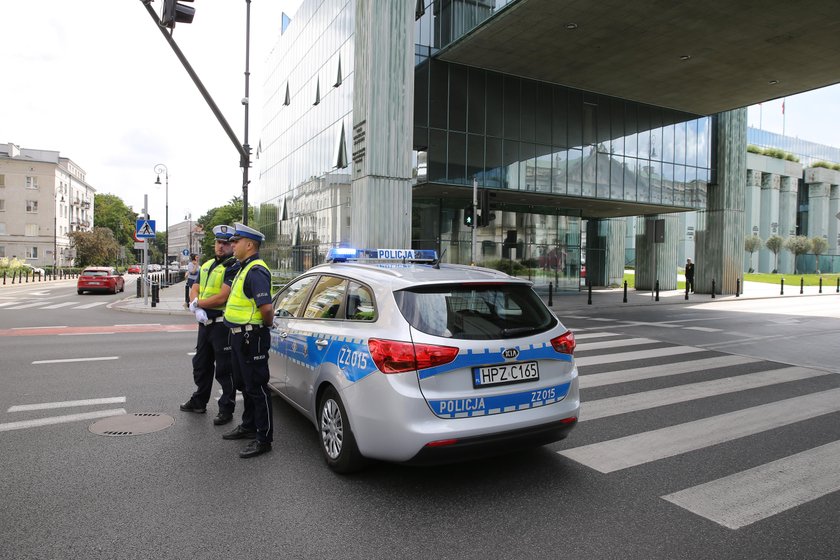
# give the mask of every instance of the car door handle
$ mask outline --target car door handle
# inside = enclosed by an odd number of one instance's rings
[[[284,331],[280,331],[279,336],[282,338],[286,338],[288,336],[288,332]]]
[[[318,339],[320,340],[316,340],[315,344],[321,349],[325,348],[329,343],[328,341],[323,339]]]

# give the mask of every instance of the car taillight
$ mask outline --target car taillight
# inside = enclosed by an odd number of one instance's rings
[[[420,344],[382,339],[369,339],[368,346],[373,360],[379,370],[383,373],[389,374],[424,369],[448,363],[454,360],[458,353],[458,348],[443,346]]]
[[[567,331],[563,334],[550,340],[553,348],[559,353],[561,353],[573,355],[576,346],[574,334],[570,331]]]

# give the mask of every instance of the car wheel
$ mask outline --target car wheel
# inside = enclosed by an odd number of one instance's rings
[[[338,473],[349,473],[358,470],[364,466],[364,460],[359,451],[354,438],[344,406],[337,392],[333,387],[329,387],[325,391],[320,400],[318,408],[318,429],[321,448],[327,465],[334,471]]]

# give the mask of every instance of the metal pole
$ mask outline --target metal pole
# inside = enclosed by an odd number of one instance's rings
[[[148,292],[147,285],[149,262],[148,241],[144,239],[143,259],[144,265],[142,279],[143,282],[144,306],[148,304]],[[144,216],[148,221],[148,196],[147,193],[144,197]]]
[[[473,181],[472,212],[473,219],[472,220],[471,243],[471,264],[475,266],[476,242],[476,219],[478,200],[478,183],[477,178],[474,177]]]
[[[161,163],[156,165],[154,169],[158,176],[155,184],[161,184],[159,175],[162,171],[165,175],[165,226],[166,230],[165,249],[164,261],[165,279],[163,284],[164,286],[168,285],[169,273],[168,269],[169,265],[168,242],[169,238],[168,217],[168,169],[166,165]]]
[[[243,169],[243,184],[242,188],[243,196],[243,213],[242,224],[248,225],[248,192],[249,180],[250,154],[251,150],[248,142],[249,128],[249,79],[250,75],[249,68],[250,40],[250,14],[251,0],[246,0],[246,34],[245,57],[245,95],[242,101],[244,108],[244,127],[243,150],[244,154],[242,160],[241,165]]]

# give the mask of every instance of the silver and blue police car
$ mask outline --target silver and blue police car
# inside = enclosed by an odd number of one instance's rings
[[[576,425],[580,405],[574,336],[544,304],[528,282],[491,269],[440,263],[434,251],[333,249],[326,264],[316,266],[287,285],[275,298],[275,317],[272,335],[271,387],[315,424],[326,463],[337,473],[358,470],[368,459],[425,464],[462,460],[560,440]]]

